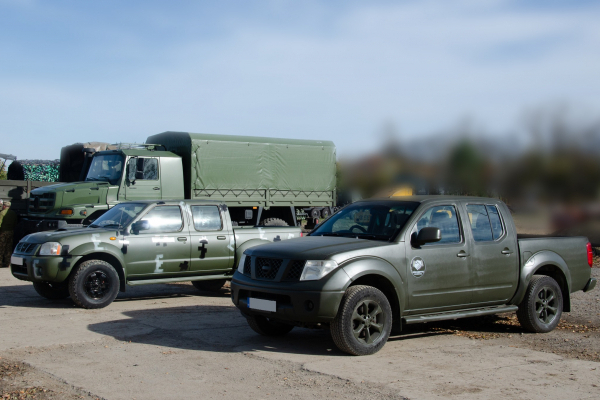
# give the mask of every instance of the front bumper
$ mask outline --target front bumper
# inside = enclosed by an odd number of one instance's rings
[[[13,276],[21,280],[36,282],[54,282],[59,283],[66,280],[72,268],[81,258],[81,256],[37,256],[15,253],[11,259],[11,271]],[[19,258],[23,260],[21,265],[12,262],[15,258]]]
[[[231,282],[232,303],[245,315],[260,315],[292,323],[301,324],[328,323],[336,316],[339,305],[344,294],[344,290],[334,291],[312,290],[294,290],[290,284],[286,285],[252,279],[236,272]],[[249,308],[248,301],[249,297],[276,301],[276,312],[267,312]]]

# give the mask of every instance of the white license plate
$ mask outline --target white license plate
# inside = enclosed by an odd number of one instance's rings
[[[248,298],[248,308],[264,311],[272,312],[276,312],[276,301],[267,300],[254,298]]]
[[[23,264],[23,258],[14,256],[11,256],[11,264],[22,266]]]

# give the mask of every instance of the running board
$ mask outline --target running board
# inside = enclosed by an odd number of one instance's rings
[[[495,314],[507,312],[513,312],[518,310],[518,307],[514,305],[507,305],[503,306],[489,307],[481,308],[437,313],[408,316],[404,317],[405,324],[412,324],[416,323],[440,321],[445,320],[449,320]]]
[[[154,279],[149,279],[131,280],[127,281],[127,285],[134,286],[150,284],[170,283],[192,281],[199,281],[221,279],[227,279],[231,277],[227,275],[222,274],[218,275],[193,276],[183,277],[170,278]]]

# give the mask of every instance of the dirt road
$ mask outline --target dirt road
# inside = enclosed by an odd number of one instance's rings
[[[539,399],[590,399],[600,397],[600,332],[599,291],[576,295],[573,301],[574,313],[567,315],[561,329],[546,335],[524,334],[509,316],[491,317],[425,325],[414,325],[401,336],[393,337],[380,353],[367,357],[351,357],[337,351],[327,332],[296,329],[284,338],[269,339],[256,335],[232,305],[227,289],[216,295],[198,292],[189,284],[153,285],[131,288],[109,307],[101,310],[85,310],[74,307],[70,300],[51,302],[38,296],[30,284],[14,279],[7,269],[0,269],[0,393],[8,398],[68,399],[85,398],[115,399],[218,398],[273,399],[402,399],[429,399],[438,398],[485,399],[493,397]],[[596,277],[600,269],[593,269]]]

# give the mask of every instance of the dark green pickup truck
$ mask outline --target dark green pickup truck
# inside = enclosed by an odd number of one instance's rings
[[[570,312],[570,292],[593,290],[597,281],[591,277],[592,249],[586,237],[518,237],[509,209],[500,201],[488,198],[424,196],[389,199],[359,201],[344,208],[316,228],[305,238],[269,244],[246,250],[232,279],[232,299],[255,331],[265,335],[283,335],[296,326],[312,327],[329,326],[335,343],[341,350],[354,355],[374,354],[385,344],[393,328],[396,332],[405,324],[460,318],[515,311],[522,326],[531,332],[548,332],[556,327],[563,311]]]
[[[77,304],[85,308],[100,308],[109,305],[120,291],[125,291],[127,285],[190,281],[199,289],[208,290],[221,288],[227,279],[231,278],[239,254],[250,247],[274,241],[285,240],[302,235],[299,227],[246,227],[233,226],[227,205],[219,202],[196,200],[177,201],[173,200],[141,200],[117,204],[86,228],[61,229],[57,231],[37,233],[26,236],[18,244],[11,258],[11,273],[18,279],[32,281],[35,289],[40,295],[49,299],[59,299],[69,297]]]

